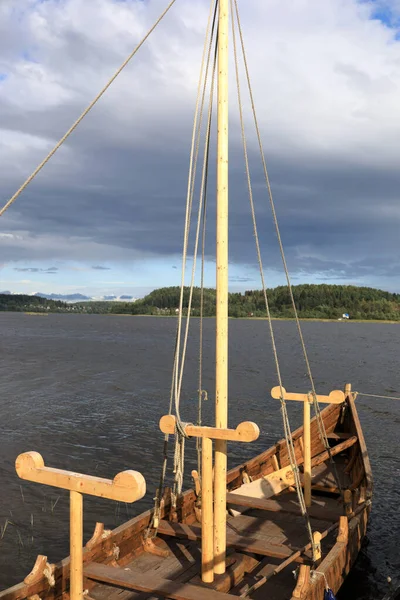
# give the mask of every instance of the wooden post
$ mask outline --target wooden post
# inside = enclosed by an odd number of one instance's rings
[[[26,452],[18,456],[16,460],[16,470],[19,478],[71,491],[70,492],[70,600],[83,600],[83,493],[124,502],[133,502],[143,497],[146,491],[146,486],[144,478],[139,472],[130,470],[119,473],[112,480],[46,467],[42,456],[36,452]]]
[[[312,481],[311,472],[311,464],[312,460],[311,451],[311,426],[310,407],[312,400],[311,394],[295,393],[290,393],[280,386],[276,386],[271,391],[271,396],[275,399],[280,399],[282,393],[285,400],[303,402],[303,445],[304,469],[304,494],[305,502],[307,507],[311,506],[312,502],[311,493],[311,485]],[[334,390],[328,395],[316,395],[318,403],[340,404],[344,402],[345,398],[345,394],[339,390]]]
[[[310,404],[308,399],[303,402],[304,409],[303,416],[303,421],[304,463],[304,491],[305,503],[307,507],[310,507],[312,502],[311,495],[311,449]]]
[[[346,398],[351,394],[352,387],[351,383],[347,383],[345,384],[345,388],[344,390]]]
[[[259,428],[254,422],[241,422],[235,430],[224,428],[214,428],[205,426],[185,425],[185,435],[203,438],[202,451],[202,514],[201,518],[202,524],[202,580],[208,583],[212,582],[214,576],[216,561],[215,551],[216,547],[214,538],[216,513],[215,488],[215,479],[214,483],[214,518],[213,514],[212,471],[212,439],[219,441],[231,441],[250,442],[256,440],[259,436]],[[176,418],[172,415],[165,415],[160,420],[160,429],[165,434],[175,434]],[[224,488],[224,502],[226,505],[226,482]]]
[[[202,440],[202,482],[201,505],[202,544],[202,580],[207,583],[211,583],[214,578],[214,556],[213,533],[213,476],[212,453],[212,439],[205,437]]]
[[[218,49],[218,93],[217,136],[217,208],[216,231],[216,393],[215,397],[216,411],[216,428],[226,428],[228,424],[228,56],[229,4],[229,0],[219,0]],[[215,572],[221,574],[225,572],[226,537],[226,483],[227,461],[227,441],[218,439],[215,444],[215,491],[214,542]]]
[[[72,600],[83,600],[83,498],[81,493],[74,491],[70,491],[70,596]]]

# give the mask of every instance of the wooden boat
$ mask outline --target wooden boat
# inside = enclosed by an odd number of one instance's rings
[[[328,460],[328,456],[319,438],[316,420],[311,421],[312,477],[313,503],[309,510],[312,528],[322,533],[321,548],[322,556],[315,573],[310,573],[312,557],[295,491],[283,481],[282,490],[272,495],[265,492],[254,495],[251,486],[258,483],[275,486],[289,462],[286,444],[284,439],[261,454],[228,472],[227,483],[227,507],[236,509],[227,521],[227,569],[225,574],[217,576],[212,584],[203,584],[199,577],[201,566],[201,525],[198,520],[197,495],[195,489],[186,491],[179,500],[176,513],[172,513],[169,495],[165,493],[158,533],[154,539],[155,553],[146,549],[145,536],[153,511],[148,511],[132,519],[111,532],[105,532],[102,524],[98,523],[91,539],[86,543],[83,553],[84,588],[89,590],[88,596],[97,600],[133,600],[137,598],[174,598],[178,600],[226,600],[231,597],[321,600],[326,583],[336,593],[357,557],[364,536],[371,507],[372,481],[369,459],[352,392],[348,392],[344,404],[330,404],[321,412],[343,486],[349,493],[347,505],[342,503]],[[40,556],[31,572],[22,583],[0,593],[0,600],[21,600],[27,598],[65,598],[69,588],[70,558],[50,567],[46,557]],[[293,433],[297,462],[301,466],[303,455],[302,448],[303,430],[303,426]],[[300,575],[296,583],[292,571],[300,566]]]
[[[285,437],[271,448],[227,473],[227,443],[253,442],[259,435],[258,425],[244,421],[234,429],[228,429],[228,268],[227,244],[228,240],[228,92],[227,88],[229,0],[213,0],[214,22],[218,11],[218,33],[215,37],[218,79],[217,204],[216,401],[216,427],[183,423],[180,417],[180,388],[184,362],[183,307],[184,276],[182,283],[171,399],[176,411],[161,418],[160,427],[166,437],[175,434],[175,481],[173,490],[164,487],[162,478],[154,510],[143,513],[111,532],[99,522],[91,538],[82,549],[83,493],[132,503],[145,494],[145,481],[139,472],[127,471],[110,480],[73,473],[46,466],[42,457],[35,452],[24,453],[17,458],[16,469],[20,478],[69,490],[71,499],[71,556],[55,566],[44,555],[40,555],[24,582],[0,593],[0,600],[32,600],[59,599],[131,600],[147,598],[172,598],[176,600],[224,600],[233,597],[276,600],[298,599],[321,600],[327,587],[335,594],[356,559],[366,531],[372,496],[372,476],[366,447],[350,385],[324,396],[316,394],[304,343],[301,336],[312,391],[308,393],[289,393],[283,388],[275,344],[273,346],[278,385],[270,394],[281,403]],[[181,493],[183,469],[183,447],[187,436],[201,440],[201,473],[194,471],[195,488]],[[286,401],[302,402],[304,410],[303,427],[291,433]],[[9,206],[45,163],[47,158],[4,207]],[[262,278],[269,324],[273,337],[273,328],[269,313],[265,284]],[[210,50],[215,31],[210,19]],[[62,141],[79,125],[79,118]],[[187,252],[187,240],[185,231],[184,264]],[[310,407],[315,409],[315,417],[311,420]],[[319,410],[319,403],[328,404],[324,410]],[[190,302],[185,323],[189,324]],[[203,211],[203,205],[199,204],[199,216]],[[97,97],[82,116],[95,104]]]

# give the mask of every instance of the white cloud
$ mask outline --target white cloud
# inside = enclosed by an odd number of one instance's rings
[[[347,216],[347,226],[357,227],[357,214],[372,215],[377,204],[382,205],[381,226],[400,222],[400,215],[391,208],[398,200],[397,172],[400,155],[400,42],[396,41],[396,30],[371,17],[381,3],[350,0],[248,0],[240,2],[249,63],[267,157],[271,162],[271,176],[280,212],[295,219],[300,245],[307,235],[308,256],[328,256],[344,244],[341,238],[324,246],[316,231],[323,227],[324,210],[329,217],[337,209],[337,218],[328,224],[340,233]],[[158,244],[153,253],[177,255],[181,239],[176,232],[183,219],[184,171],[188,161],[178,157],[187,155],[208,4],[207,0],[182,0],[175,5],[147,43],[52,162],[4,218],[5,229],[23,237],[18,247],[11,238],[0,238],[9,259],[44,258],[52,248],[59,259],[94,261],[151,255],[151,243]],[[7,76],[0,79],[0,191],[11,194],[96,94],[166,6],[166,0],[139,1],[135,0],[48,0],[44,2],[3,0],[0,6],[0,73]],[[233,74],[231,78],[233,156],[237,156],[239,137]],[[366,244],[353,235],[354,256],[367,257]],[[376,176],[392,183],[370,192],[368,183]],[[318,214],[321,218],[310,233],[306,220]],[[244,170],[235,158],[231,164],[236,174]],[[385,1],[386,6],[397,12],[398,2]],[[385,252],[390,253],[389,235],[385,238]],[[231,204],[239,216],[239,202]],[[295,165],[293,177],[288,167]]]

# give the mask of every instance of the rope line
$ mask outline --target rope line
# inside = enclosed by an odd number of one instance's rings
[[[175,406],[176,422],[174,457],[173,463],[174,483],[171,498],[173,508],[175,508],[177,499],[182,490],[184,470],[185,438],[187,437],[184,430],[185,426],[180,417],[180,396],[185,360],[194,283],[195,261],[197,253],[202,211],[201,207],[204,194],[200,192],[199,211],[196,233],[194,261],[192,273],[191,289],[188,306],[188,313],[181,352],[181,345],[183,310],[183,303],[185,276],[194,191],[195,180],[200,144],[200,140],[211,53],[214,37],[218,0],[211,0],[205,40],[203,49],[193,125],[187,190],[183,245],[180,298],[178,320],[177,324],[170,394],[169,414],[172,414],[172,407]],[[156,537],[160,517],[161,501],[166,475],[169,435],[164,436],[163,462],[159,485],[156,492],[154,510],[153,515],[145,536]],[[206,179],[203,167],[202,188],[203,192]],[[211,108],[209,108],[209,123],[211,119]]]
[[[84,118],[108,89],[114,81],[128,64],[150,35],[168,12],[176,0],[172,0],[143,38],[118,69],[94,99],[87,107],[64,135],[38,166],[15,193],[0,210],[0,217],[6,211],[36,176],[77,127]]]
[[[288,413],[283,393],[283,384],[275,336],[274,328],[272,322],[262,260],[254,203],[252,186],[249,166],[246,135],[244,123],[239,74],[237,50],[235,26],[234,18],[232,21],[232,34],[236,79],[238,101],[240,122],[248,190],[256,249],[262,286],[274,358],[275,366],[281,392],[281,409],[283,421],[285,437],[290,465],[294,474],[296,489],[301,512],[305,520],[306,527],[313,550],[315,547],[311,525],[302,489],[299,470],[297,464]],[[230,0],[232,15],[234,15],[233,6],[233,0]],[[236,3],[236,20],[238,24],[239,17]]]
[[[400,400],[400,397],[391,396],[387,395],[382,395],[374,394],[359,392],[353,392],[353,394],[356,398],[356,396],[372,397],[376,398],[385,399]]]
[[[248,66],[237,0],[234,0],[236,16],[241,44],[244,65],[247,83],[253,116],[265,179],[267,187],[271,211],[277,237],[289,293],[294,314],[299,337],[309,380],[311,385],[314,410],[316,415],[319,434],[322,442],[327,452],[333,468],[333,472],[337,486],[343,496],[341,485],[326,433],[317,398],[314,381],[303,335],[300,321],[294,296],[282,240],[271,187],[261,136],[255,105]]]

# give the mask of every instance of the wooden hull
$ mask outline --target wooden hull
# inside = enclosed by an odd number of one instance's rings
[[[196,494],[190,489],[179,499],[176,512],[172,513],[167,495],[162,511],[159,533],[151,547],[145,547],[143,540],[153,512],[147,511],[110,532],[106,532],[100,523],[84,549],[84,586],[94,600],[107,600],[116,595],[116,588],[122,588],[118,600],[169,597],[184,600],[219,600],[251,592],[250,598],[322,600],[326,580],[333,592],[337,592],[356,559],[365,535],[371,506],[372,476],[366,447],[353,397],[349,394],[344,405],[329,405],[322,411],[325,427],[332,446],[342,486],[348,490],[346,507],[342,503],[314,419],[311,425],[313,468],[313,504],[309,511],[312,529],[327,533],[322,540],[322,560],[315,568],[318,573],[310,572],[311,559],[304,520],[299,511],[295,492],[289,487],[270,497],[257,493],[248,495],[244,490],[251,489],[259,490],[277,471],[289,466],[286,442],[282,440],[268,450],[230,471],[227,477],[227,502],[232,515],[228,520],[228,567],[226,575],[217,576],[212,586],[204,587],[199,579],[201,534]],[[41,555],[32,571],[22,583],[0,593],[0,600],[20,600],[37,595],[43,600],[63,597],[68,594],[70,561],[68,557],[56,565],[49,565],[46,558]],[[293,433],[297,463],[302,466],[302,427]],[[293,579],[292,570],[297,567],[301,570],[297,582]]]

